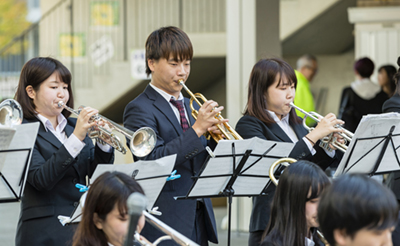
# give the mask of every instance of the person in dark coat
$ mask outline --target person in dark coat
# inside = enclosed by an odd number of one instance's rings
[[[75,225],[64,226],[57,220],[59,215],[70,217],[82,194],[74,185],[78,183],[86,185],[86,180],[91,177],[98,163],[112,163],[114,158],[113,149],[107,145],[98,144],[94,146],[92,141],[87,135],[88,129],[98,123],[89,121],[91,117],[97,114],[97,110],[87,107],[82,110],[78,118],[68,118],[71,113],[58,106],[58,102],[63,101],[68,107],[73,107],[73,96],[71,86],[71,75],[67,68],[57,60],[47,57],[36,57],[27,62],[22,69],[15,98],[20,104],[23,110],[24,118],[23,123],[34,122],[40,122],[37,138],[34,147],[28,173],[26,186],[22,197],[21,210],[16,236],[16,246],[33,245],[71,245]]]

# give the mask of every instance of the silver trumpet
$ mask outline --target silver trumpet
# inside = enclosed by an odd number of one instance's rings
[[[187,246],[198,246],[198,244],[194,242],[175,230],[164,223],[147,212],[143,210],[143,215],[145,216],[147,224],[148,223],[149,223],[161,231],[166,234],[166,235],[159,238],[154,242],[153,243],[149,242],[146,238],[141,237],[139,233],[135,233],[135,239],[143,246],[155,246],[159,244],[161,242],[165,240],[171,240],[175,241],[178,245]]]
[[[0,103],[0,125],[3,126],[11,127],[15,125],[20,125],[22,122],[23,117],[23,113],[22,109],[20,105],[16,100],[12,99],[7,99]]]
[[[147,155],[154,149],[156,142],[156,135],[153,129],[149,127],[143,127],[134,132],[126,128],[125,128],[101,115],[96,115],[91,118],[89,122],[98,122],[97,126],[90,128],[88,132],[89,137],[97,139],[110,145],[116,149],[126,155],[126,150],[121,141],[113,132],[114,131],[118,132],[122,134],[130,140],[130,149],[133,154],[138,157],[142,157]],[[63,101],[58,101],[58,107],[63,108],[67,110],[77,116],[79,115],[83,107],[80,107],[77,111],[67,106]],[[103,127],[98,123],[104,122]]]
[[[337,149],[345,153],[347,149],[347,147],[346,143],[351,141],[354,135],[353,133],[347,130],[340,125],[336,125],[335,127],[343,130],[343,133],[338,133],[345,141],[345,143],[340,143],[332,133],[325,137],[321,139],[320,144],[321,147],[329,151],[330,149],[329,144],[331,144]],[[310,132],[315,128],[307,126],[306,121],[307,117],[311,118],[315,121],[319,123],[320,119],[318,118],[322,118],[324,117],[315,112],[307,112],[304,110],[298,107],[292,103],[290,103],[290,105],[301,112],[305,114],[304,118],[303,119],[303,126]]]

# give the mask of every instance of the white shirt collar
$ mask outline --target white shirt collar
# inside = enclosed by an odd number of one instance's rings
[[[40,114],[37,114],[37,118],[42,122],[44,126],[46,131],[48,131],[51,129],[57,132],[62,132],[64,129],[67,123],[67,121],[64,115],[63,114],[59,114],[57,117],[58,124],[55,130],[54,128],[49,119],[48,119],[44,116]]]
[[[180,91],[179,98],[177,99],[173,96],[164,91],[159,88],[155,86],[150,82],[149,85],[155,90],[168,102],[170,102],[170,99],[173,98],[175,100],[183,100],[183,96],[181,92]]]
[[[281,122],[281,121],[287,124],[289,124],[289,114],[286,115],[281,118],[283,119],[279,119],[275,112],[268,110],[267,111],[276,123]]]

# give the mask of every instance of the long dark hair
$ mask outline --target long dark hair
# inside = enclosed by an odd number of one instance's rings
[[[21,71],[18,87],[15,95],[14,99],[18,101],[22,107],[24,118],[31,119],[36,117],[36,109],[32,99],[28,95],[26,91],[26,87],[31,86],[35,91],[39,90],[41,84],[55,72],[56,72],[61,80],[68,85],[69,100],[66,104],[73,109],[73,96],[71,84],[71,74],[69,70],[59,61],[53,58],[49,57],[36,57],[26,62]],[[62,113],[67,119],[71,114],[68,110],[63,110]]]
[[[286,168],[281,176],[273,199],[269,224],[264,232],[263,238],[266,237],[269,241],[281,246],[288,245],[304,246],[307,233],[307,222],[305,212],[305,208],[306,202],[319,197],[322,192],[330,183],[327,176],[319,166],[309,161],[302,160],[291,164],[288,168]],[[311,188],[311,196],[308,195]]]
[[[378,71],[379,72],[383,70],[385,70],[386,73],[389,81],[389,86],[391,94],[390,96],[392,96],[396,89],[396,82],[394,76],[396,73],[397,72],[395,67],[392,65],[383,65],[385,66],[381,66]]]
[[[275,81],[278,74],[280,78],[278,85],[279,86],[282,81],[282,77],[286,77],[290,85],[294,84],[295,88],[297,85],[297,79],[294,71],[292,67],[286,62],[280,59],[276,58],[272,58],[270,59],[260,59],[254,66],[251,72],[249,80],[248,89],[248,99],[246,107],[244,114],[247,115],[253,116],[257,118],[267,124],[276,123],[266,110],[267,105],[266,104],[265,96],[268,89]],[[290,121],[295,122],[300,122],[300,120],[297,116],[295,111],[296,110],[292,108],[289,114]]]
[[[121,216],[127,215],[127,206],[126,202],[130,194],[134,192],[144,193],[140,186],[132,177],[120,172],[105,172],[97,178],[91,186],[88,192],[82,214],[82,218],[73,239],[73,246],[108,246],[108,241],[104,232],[96,227],[93,220],[95,212],[101,220],[105,220],[108,213],[112,211],[116,203]]]

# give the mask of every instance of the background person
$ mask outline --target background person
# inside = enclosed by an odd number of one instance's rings
[[[174,168],[182,178],[167,182],[155,204],[163,214],[159,218],[165,223],[193,241],[201,245],[208,245],[208,240],[217,244],[217,233],[212,205],[209,198],[194,200],[190,199],[182,200],[175,200],[174,197],[186,195],[193,183],[192,176],[198,173],[207,156],[205,149],[208,143],[203,134],[208,131],[217,131],[215,124],[220,123],[214,116],[224,108],[211,100],[205,102],[199,110],[197,121],[191,115],[189,103],[189,99],[183,97],[181,92],[182,86],[178,84],[178,80],[182,79],[186,82],[189,76],[193,50],[192,44],[186,33],[176,27],[163,27],[150,34],[146,42],[146,73],[151,76],[151,82],[141,94],[126,106],[124,114],[124,126],[134,131],[142,127],[151,127],[157,135],[156,145],[152,152],[143,159],[152,160],[173,154],[177,154]],[[142,235],[150,241],[156,240],[163,233],[145,226]]]
[[[294,245],[299,246],[312,245],[312,243],[317,246],[324,245],[316,231],[318,226],[317,211],[320,195],[323,191],[330,183],[328,178],[321,168],[311,162],[302,160],[291,164],[285,169],[280,177],[272,203],[270,219],[269,223],[264,233],[264,239],[260,246],[273,246]]]
[[[142,188],[132,177],[120,172],[105,172],[96,179],[90,187],[83,208],[81,221],[74,236],[73,246],[106,246],[111,245],[116,246],[120,246],[124,245],[129,226],[129,217],[127,205],[127,199],[131,193],[138,192],[144,195]],[[145,223],[145,219],[143,214],[138,223],[136,230],[139,234]]]
[[[236,126],[236,131],[245,139],[254,137],[258,137],[262,139],[280,142],[290,142],[295,143],[294,147],[289,156],[298,160],[309,160],[315,163],[323,169],[340,160],[334,151],[326,151],[319,146],[319,140],[333,132],[338,132],[342,131],[334,126],[337,124],[343,124],[341,120],[336,119],[335,115],[331,113],[325,116],[313,131],[309,132],[304,127],[301,119],[296,114],[295,109],[289,105],[294,99],[297,80],[293,69],[289,64],[282,60],[274,58],[272,59],[261,59],[254,66],[250,75],[248,90],[248,100],[244,115],[238,122]],[[267,196],[253,197],[253,207],[250,222],[250,229],[249,246],[260,245],[263,232],[267,226],[269,219],[271,203],[275,190],[275,186],[271,185],[266,190]]]
[[[363,115],[372,114],[377,114],[382,113],[382,105],[388,98],[387,94],[382,89],[380,86],[370,80],[370,76],[373,74],[374,68],[374,63],[369,58],[365,57],[356,61],[354,65],[354,70],[356,77],[356,81],[352,82],[350,87],[344,88],[342,92],[338,118],[342,119],[345,123],[344,127],[351,132],[355,132],[356,129]]]
[[[394,195],[388,188],[380,184],[375,180],[360,174],[345,174],[333,180],[333,184],[322,193],[318,209],[318,218],[322,232],[325,238],[331,246],[379,246],[383,245],[392,246],[392,241],[391,235],[397,222],[398,212],[398,205]]]
[[[383,91],[387,94],[388,97],[392,97],[394,94],[396,90],[396,82],[394,78],[394,74],[395,75],[397,71],[395,67],[391,65],[383,65],[385,66],[381,66],[378,70],[378,83],[381,87]]]
[[[75,186],[76,183],[86,184],[87,177],[91,176],[98,163],[112,163],[114,157],[113,150],[110,146],[97,144],[94,146],[92,141],[87,135],[88,129],[96,124],[95,122],[89,123],[89,119],[98,113],[97,110],[87,107],[82,110],[78,118],[68,118],[71,113],[58,107],[58,102],[63,101],[68,107],[73,107],[73,97],[71,85],[71,75],[68,69],[57,60],[47,57],[36,57],[27,62],[22,69],[15,99],[20,103],[23,110],[24,118],[23,123],[39,122],[40,124],[37,137],[33,151],[25,188],[21,204],[21,210],[16,237],[16,245],[71,245],[75,226],[63,226],[56,217],[60,215],[70,215],[73,211],[77,202],[82,195]]]

